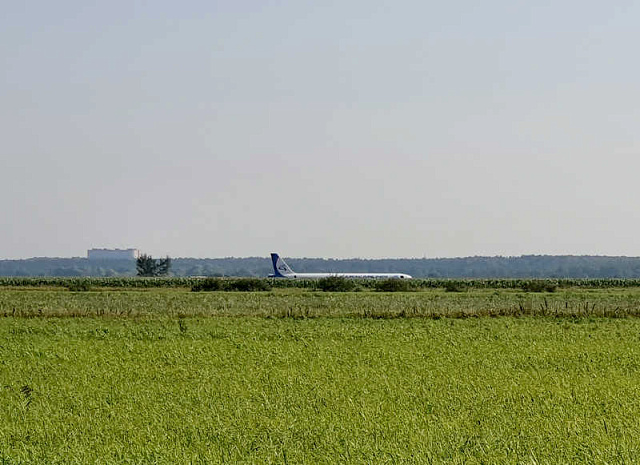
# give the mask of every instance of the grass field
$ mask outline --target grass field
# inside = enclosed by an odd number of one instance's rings
[[[508,289],[473,289],[463,292],[449,292],[439,289],[416,292],[393,293],[371,292],[331,293],[301,289],[278,289],[268,292],[214,292],[196,293],[180,288],[139,290],[126,288],[118,290],[100,289],[87,292],[73,292],[58,288],[0,288],[0,316],[37,317],[88,317],[158,318],[234,316],[313,318],[320,317],[359,317],[382,318],[417,317],[437,318],[442,317],[520,316],[525,315],[583,317],[589,316],[612,317],[640,316],[640,288],[580,289],[570,288],[551,293],[534,293]]]
[[[64,289],[0,289],[0,344],[0,463],[627,463],[640,462],[640,322],[636,317],[640,295],[635,289],[567,290],[545,294],[487,290],[459,293],[437,291],[389,294],[368,292],[339,294],[286,290],[263,293],[193,293],[183,290],[69,292]]]

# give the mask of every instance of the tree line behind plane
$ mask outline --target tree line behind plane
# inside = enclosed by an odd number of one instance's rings
[[[287,262],[297,273],[320,273],[333,272],[349,274],[359,272],[407,273],[414,278],[640,278],[640,258],[619,256],[522,255],[524,256],[505,257],[409,258],[363,259],[288,258]],[[85,276],[106,277],[136,276],[136,260],[89,260],[85,258],[39,258],[11,260],[0,260],[0,276],[38,276],[79,277]],[[171,275],[180,277],[191,276],[230,276],[263,277],[273,272],[272,261],[269,257],[190,258],[171,258]]]
[[[316,279],[328,277],[358,278],[367,279],[374,279],[378,278],[387,279],[411,279],[412,276],[402,273],[364,273],[360,272],[350,273],[340,273],[336,272],[332,273],[295,273],[277,253],[271,253],[271,256],[273,268],[273,274],[270,274],[269,277],[280,278],[305,279]]]

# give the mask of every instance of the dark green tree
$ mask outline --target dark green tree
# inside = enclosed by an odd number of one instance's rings
[[[171,264],[171,259],[167,256],[166,258],[157,260],[150,255],[142,254],[136,259],[136,265],[137,275],[143,277],[148,277],[167,276],[170,270]]]
[[[155,268],[155,261],[151,255],[141,254],[136,260],[136,265],[137,275],[143,277],[150,277],[154,276]]]
[[[157,260],[155,264],[156,266],[155,272],[155,276],[167,276],[169,273],[171,266],[171,260],[169,256],[166,256],[165,258]]]

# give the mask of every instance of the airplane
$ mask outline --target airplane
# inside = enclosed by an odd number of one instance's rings
[[[277,253],[271,253],[271,256],[274,272],[268,276],[272,278],[308,279],[316,279],[330,277],[357,278],[364,279],[412,279],[411,275],[400,273],[295,273]]]

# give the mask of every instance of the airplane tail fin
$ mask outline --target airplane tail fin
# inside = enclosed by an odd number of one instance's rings
[[[289,275],[293,275],[294,273],[293,271],[280,256],[276,253],[271,253],[272,262],[274,271],[274,277],[286,277]]]

